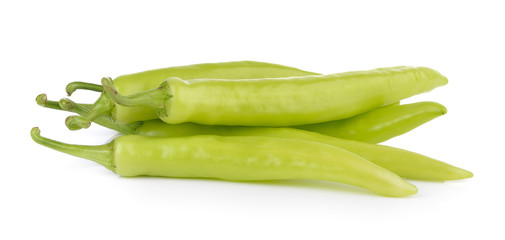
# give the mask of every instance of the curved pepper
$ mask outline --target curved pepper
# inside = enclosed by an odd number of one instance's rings
[[[442,105],[435,102],[417,102],[417,103],[398,105],[391,105],[375,109],[353,117],[336,121],[332,121],[314,124],[293,126],[295,128],[316,132],[331,136],[347,139],[361,141],[371,143],[380,143],[410,131],[415,128],[435,118],[445,114],[448,110]]]
[[[316,123],[347,118],[357,115],[378,107],[391,104],[403,99],[432,89],[447,84],[447,79],[435,70],[423,67],[405,67],[404,66],[335,74],[284,78],[268,78],[233,81],[222,79],[208,79],[187,81],[176,78],[169,78],[158,88],[127,96],[122,96],[113,85],[111,79],[105,78],[101,81],[104,89],[114,102],[120,105],[132,107],[141,106],[156,109],[160,119],[171,124],[190,122],[212,125],[273,126],[287,126]]]
[[[446,113],[446,109],[443,105],[433,102],[419,102],[405,105],[393,104],[383,107],[371,110],[365,113],[350,118],[308,125],[290,126],[293,128],[307,130],[335,137],[354,140],[371,143],[379,143],[400,135],[405,133],[433,119]],[[104,114],[94,120],[97,124],[116,130],[125,134],[136,134],[136,128],[141,123],[122,124],[115,122],[112,117]],[[60,102],[65,110],[74,112],[82,116],[87,113],[91,105],[87,104],[77,104],[68,99],[62,99]],[[37,103],[42,106],[63,110],[60,106],[58,102],[48,101],[45,94],[42,94],[37,97]],[[196,132],[201,132],[208,128],[221,128],[217,125],[205,125],[184,123],[175,127],[179,126],[187,129],[190,125]],[[73,126],[73,119],[77,116],[72,116],[67,119],[67,126],[71,129],[80,129],[80,126]],[[161,121],[159,120],[148,120],[151,121]]]
[[[401,197],[417,193],[417,188],[393,173],[345,150],[326,144],[292,139],[269,137],[247,136],[197,136],[174,138],[153,138],[134,135],[120,136],[108,144],[97,146],[87,146],[66,144],[42,137],[38,128],[32,128],[31,135],[34,141],[45,146],[65,153],[95,161],[106,167],[119,175],[128,177],[141,176],[209,178],[237,181],[252,181],[286,179],[309,179],[329,181],[343,183],[366,189],[384,196]]]
[[[396,148],[341,139],[307,131],[289,128],[247,127],[215,126],[203,125],[191,123],[173,124],[167,124],[159,120],[151,120],[127,125],[115,123],[111,117],[101,116],[94,121],[99,124],[108,128],[116,130],[125,134],[135,134],[153,137],[180,137],[198,135],[246,136],[265,136],[289,138],[319,142],[332,145],[354,153],[403,177],[421,180],[452,180],[469,178],[474,175],[470,172],[465,170],[426,156],[405,150]],[[45,100],[44,102],[36,101],[42,106],[58,109],[59,105],[65,110],[74,112],[80,114],[86,112],[88,106],[77,104],[68,99],[62,99],[59,104],[57,102],[48,101],[44,94],[40,98]]]
[[[199,135],[245,136],[265,136],[297,139],[318,142],[327,144],[344,149],[362,157],[403,177],[420,180],[456,180],[461,179],[470,178],[474,175],[468,171],[429,157],[409,151],[392,147],[367,143],[351,140],[337,138],[303,130],[291,128],[246,127],[227,127],[223,126],[215,127],[201,127],[202,125],[187,123],[174,125],[166,124],[160,121],[147,121],[137,129],[136,134],[153,137],[177,137]]]
[[[172,67],[146,71],[137,73],[120,76],[114,79],[114,85],[120,93],[129,95],[152,89],[158,87],[163,81],[169,77],[177,77],[186,80],[206,78],[235,79],[263,78],[268,77],[274,78],[298,76],[319,75],[315,73],[291,67],[269,63],[250,61],[238,61],[234,62],[209,63]],[[155,111],[147,107],[126,107],[118,105],[110,100],[108,94],[103,94],[93,105],[88,112],[81,117],[72,117],[67,122],[68,126],[74,130],[88,127],[90,122],[100,115],[109,114],[119,123],[129,123],[146,120],[157,119],[157,115]],[[80,82],[74,82],[67,85],[66,90],[69,96],[77,89],[86,89],[96,91],[102,91],[103,87],[92,84]]]

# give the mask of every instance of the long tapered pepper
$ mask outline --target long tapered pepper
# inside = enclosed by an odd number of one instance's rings
[[[469,178],[473,176],[471,172],[432,158],[406,150],[380,145],[371,144],[352,140],[341,139],[303,130],[291,128],[246,127],[226,127],[222,126],[213,128],[209,127],[203,128],[196,124],[188,123],[173,125],[166,124],[160,121],[147,121],[137,129],[137,134],[145,136],[158,137],[178,137],[204,134],[209,135],[238,136],[264,136],[290,138],[319,142],[338,147],[354,153],[403,177],[421,180],[453,180]]]
[[[232,81],[224,79],[210,79],[186,81],[175,77],[169,78],[156,89],[126,96],[119,93],[110,78],[104,78],[102,82],[105,90],[116,104],[132,107],[149,107],[156,110],[160,119],[171,124],[189,122],[212,125],[274,126],[287,126],[316,123],[347,118],[381,106],[391,104],[400,100],[432,89],[447,84],[447,79],[435,70],[423,67],[393,67],[362,71],[336,74],[283,78],[269,78]]]
[[[335,137],[354,140],[371,143],[380,143],[405,133],[437,117],[444,115],[448,111],[443,105],[433,102],[419,102],[410,104],[398,105],[398,103],[374,109],[356,116],[345,119],[338,120],[306,125],[291,126],[291,127],[316,132]],[[120,131],[126,133],[134,133],[134,130],[128,129],[128,125],[139,125],[137,121],[136,123],[126,124],[114,123],[114,129],[127,128]],[[77,125],[73,125],[75,116],[70,116],[67,120],[67,127],[72,130],[81,129],[82,124]],[[85,108],[80,107],[76,113],[82,116],[89,112],[90,105],[86,104]],[[37,104],[44,105],[47,101],[47,97],[42,93],[37,100]],[[114,119],[110,114],[100,114],[107,119]],[[59,108],[58,103],[55,103],[55,107],[49,104],[46,106],[52,108]],[[61,102],[71,104],[66,99]],[[89,121],[83,123],[89,126]],[[99,124],[103,121],[94,121]],[[199,128],[206,128],[206,126],[202,126]],[[110,125],[112,123],[106,122]]]
[[[252,61],[238,61],[234,62],[208,63],[164,68],[120,76],[114,79],[114,86],[123,94],[133,94],[148,90],[156,87],[169,77],[177,77],[186,80],[206,78],[235,79],[263,78],[268,77],[274,78],[298,76],[319,75],[316,73],[306,71],[291,67],[276,64]],[[101,115],[111,115],[118,123],[129,123],[157,118],[156,112],[150,108],[144,107],[126,107],[115,104],[109,98],[108,94],[102,94],[95,104],[90,108],[88,112],[81,117],[72,117],[67,121],[68,127],[74,130],[88,127],[91,121]],[[76,89],[88,89],[96,91],[102,91],[102,87],[91,84],[79,82],[75,82],[68,85],[66,89],[69,95],[73,93]]]
[[[102,116],[94,120],[99,124],[126,134],[135,134],[153,137],[180,137],[196,135],[250,136],[266,136],[290,138],[319,142],[332,145],[352,152],[378,165],[390,170],[403,177],[422,180],[452,180],[468,178],[473,176],[473,174],[465,170],[420,154],[396,148],[341,139],[320,134],[297,129],[285,128],[213,126],[190,123],[174,124],[167,124],[159,120],[151,120],[142,122],[135,125],[124,125],[116,123],[109,117]],[[60,104],[63,109],[81,114],[85,113],[87,109],[86,106],[74,103],[68,99],[61,99]],[[45,95],[40,97],[44,102],[37,101],[39,104],[50,107],[58,104],[56,102],[48,101]]]
[[[397,175],[350,152],[327,144],[293,139],[270,137],[248,136],[197,136],[173,138],[153,138],[134,135],[120,136],[108,144],[97,146],[87,146],[66,144],[42,137],[38,128],[32,128],[31,135],[34,141],[47,147],[69,154],[95,161],[119,175],[128,177],[139,176],[210,178],[238,181],[249,181],[287,179],[313,179],[343,183],[366,189],[384,196],[401,197],[417,193],[417,188]]]
[[[446,108],[441,104],[433,102],[421,102],[417,103],[407,104],[402,105],[394,104],[372,110],[350,118],[308,125],[290,126],[293,128],[303,129],[324,134],[330,136],[372,143],[379,143],[400,135],[405,133],[447,112]],[[99,118],[95,118],[94,121],[101,125],[106,124],[115,126],[105,126],[117,130],[126,134],[131,133],[135,133],[135,127],[140,123],[122,124],[115,122],[110,115],[104,114]],[[69,105],[65,109],[70,110],[76,105],[77,114],[82,116],[88,112],[90,105],[86,104],[76,104],[67,99],[61,101],[63,105]],[[37,100],[38,104],[52,108],[57,108],[61,110],[57,102],[47,101],[47,97],[42,93]],[[205,128],[213,128],[215,125],[184,124],[187,126],[194,125],[196,131],[204,131]],[[80,129],[81,125],[76,126],[72,125],[74,116],[67,118],[67,126],[71,129]],[[105,123],[99,119],[111,119]]]
[[[442,105],[435,102],[419,102],[415,103],[400,105],[391,105],[375,109],[353,117],[336,121],[331,121],[322,123],[294,126],[291,127],[320,133],[331,136],[371,143],[380,143],[410,131],[415,128],[435,118],[445,114],[448,110]]]

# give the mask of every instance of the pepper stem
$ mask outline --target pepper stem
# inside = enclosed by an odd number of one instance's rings
[[[81,115],[82,114],[78,112],[68,109],[64,109],[61,107],[59,102],[48,100],[46,94],[39,94],[36,98],[36,100],[37,104],[43,107],[59,110],[63,110],[75,112]],[[86,110],[82,113],[83,114],[92,106],[89,104],[79,104],[81,107],[82,108]]]
[[[103,86],[96,84],[89,83],[85,82],[70,82],[66,87],[66,91],[69,97],[72,93],[79,89],[91,90],[92,91],[99,92],[103,92]]]
[[[40,131],[38,127],[34,127],[31,131],[31,136],[34,141],[39,144],[58,151],[72,155],[78,157],[84,158],[98,163],[110,170],[114,171],[113,154],[112,152],[113,148],[113,142],[103,145],[94,146],[82,145],[78,145],[68,144],[49,139],[41,136]]]
[[[126,96],[121,95],[113,85],[111,78],[103,78],[102,83],[104,90],[114,102],[120,105],[130,107],[147,107],[155,109],[163,109],[166,102],[170,97],[167,90],[169,85],[167,81],[163,82],[160,87],[142,92]]]
[[[61,110],[60,106],[59,106],[58,102],[50,101],[47,100],[47,95],[45,94],[40,94],[36,97],[36,101],[38,105],[48,108],[54,109]]]
[[[59,102],[48,100],[46,94],[40,94],[36,99],[38,104],[44,107],[65,111],[72,112],[76,113],[80,115],[84,115],[92,105],[88,104],[79,104],[74,102],[69,99],[65,98],[61,99]],[[126,134],[136,134],[137,128],[141,126],[144,122],[136,122],[128,124],[122,124],[115,122],[111,116],[103,115],[93,120],[93,122],[110,129],[115,130],[121,133]],[[74,119],[81,116],[71,116],[66,119],[67,126],[73,130],[77,130],[82,128],[81,125],[73,125],[80,119]],[[85,119],[79,124],[86,124],[90,122]]]
[[[58,103],[61,109],[62,110],[76,113],[80,115],[82,115],[86,114],[86,113],[92,105],[82,104],[78,104],[74,102],[67,98],[62,98],[64,99],[60,99],[60,100]]]
[[[71,130],[78,130],[84,128],[88,128],[93,121],[100,116],[110,116],[113,107],[113,103],[107,94],[103,92],[95,103],[84,113],[78,113],[82,116],[75,116],[71,118],[67,118],[66,123],[67,127]],[[63,107],[60,102],[60,107],[65,108]]]
[[[112,129],[124,134],[135,134],[137,128],[144,124],[141,122],[136,122],[128,124],[122,124],[115,122],[111,115],[100,115],[92,121],[96,123],[107,128]],[[75,112],[80,115],[84,115],[88,112],[88,108],[81,104],[78,104],[69,99],[64,98],[59,101],[60,106],[63,110]],[[81,129],[78,127],[85,126],[89,122],[84,118],[80,116],[71,116],[66,119],[65,123],[69,129]]]
[[[68,129],[73,131],[75,130],[86,129],[90,127],[91,125],[91,121],[87,121],[86,119],[81,116],[68,116],[65,120],[65,125],[66,125]]]

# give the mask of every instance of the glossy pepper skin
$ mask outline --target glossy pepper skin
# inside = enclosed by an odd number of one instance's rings
[[[272,78],[277,78],[297,76],[319,75],[315,73],[291,67],[270,63],[251,61],[238,61],[234,62],[208,63],[158,69],[120,76],[114,79],[113,84],[120,94],[129,95],[156,88],[165,80],[169,77],[175,77],[186,80],[207,78],[230,79]],[[126,107],[114,104],[113,115],[116,120],[121,123],[130,123],[136,121],[140,121],[154,119],[158,118],[156,112],[152,109],[145,107]]]
[[[167,124],[159,120],[153,120],[145,121],[137,125],[126,125],[118,124],[109,117],[102,116],[96,119],[97,123],[106,127],[116,130],[125,134],[135,134],[152,137],[179,137],[199,135],[245,136],[264,136],[288,138],[319,142],[335,146],[344,149],[360,156],[403,177],[420,180],[454,180],[468,178],[474,176],[471,172],[420,154],[401,149],[349,140],[341,139],[307,131],[290,128],[283,128],[224,126],[213,126],[190,123],[174,124]],[[46,107],[69,110],[81,114],[86,111],[86,106],[74,103],[66,98],[61,100],[59,106],[57,102],[47,101],[44,94],[39,96],[44,100],[36,101]]]
[[[443,105],[435,102],[419,102],[415,103],[400,105],[390,105],[372,110],[353,117],[336,121],[332,121],[321,123],[305,125],[291,126],[294,128],[306,130],[340,138],[371,143],[380,143],[408,132],[417,127],[439,116],[446,114],[447,110]]]
[[[417,193],[417,188],[397,175],[345,150],[327,144],[291,139],[269,137],[247,136],[226,137],[220,136],[196,136],[176,138],[153,138],[134,135],[120,136],[109,144],[98,146],[81,146],[62,143],[42,137],[38,128],[32,128],[31,135],[34,141],[47,147],[76,156],[86,158],[99,163],[118,174],[125,177],[144,176],[210,178],[237,181],[250,181],[284,179],[311,179],[338,182],[366,189],[381,195],[395,197],[402,197]]]
[[[172,124],[191,122],[209,125],[275,126],[289,126],[324,122],[351,117],[381,106],[392,104],[400,100],[432,89],[447,84],[447,79],[435,70],[423,67],[402,67],[404,66],[335,74],[284,78],[269,78],[234,81],[222,79],[208,79],[187,81],[176,78],[168,78],[159,88],[127,96],[121,95],[114,87],[110,78],[101,80],[105,90],[114,102],[126,106],[142,106],[157,109],[158,117],[165,122]]]
[[[334,146],[349,151],[393,172],[402,177],[419,180],[454,180],[470,178],[474,175],[471,172],[432,158],[406,150],[385,146],[338,138],[333,137],[313,132],[291,128],[246,127],[227,127],[223,126],[215,127],[206,127],[202,128],[200,125],[189,123],[174,125],[165,124],[160,121],[146,121],[143,125],[139,127],[136,134],[152,137],[178,137],[200,135],[244,136],[261,136],[287,138],[318,142]]]
[[[362,114],[350,118],[308,125],[292,126],[292,128],[307,130],[339,138],[348,139],[371,143],[379,143],[400,135],[405,133],[433,119],[446,113],[446,109],[443,105],[433,102],[419,102],[405,105],[393,104],[383,107],[371,110]],[[77,104],[68,99],[63,99],[60,101],[64,109],[60,106],[58,102],[48,101],[46,94],[42,94],[37,97],[37,103],[42,106],[63,110],[71,111],[83,116],[88,110],[91,105],[83,104]],[[105,127],[113,129],[125,134],[136,134],[140,127],[144,123],[140,122],[129,124],[121,124],[114,121],[112,117],[103,115],[93,121]],[[185,123],[181,124],[174,124],[173,127],[167,126],[159,126],[160,129],[166,128],[169,131],[192,131],[196,134],[200,132],[213,131],[206,129],[219,128],[217,129],[233,128],[233,126],[227,126],[223,128],[219,125],[204,125],[193,123]],[[143,122],[148,126],[150,121],[158,122],[162,120],[149,120]]]
[[[235,79],[242,79],[272,77],[287,77],[298,76],[319,75],[316,73],[310,72],[291,67],[270,63],[250,61],[238,61],[234,62],[208,63],[164,68],[120,76],[115,79],[113,84],[118,91],[123,94],[134,94],[157,87],[160,84],[168,77],[177,77],[186,80],[208,78]],[[158,118],[155,110],[147,107],[126,107],[118,105],[111,101],[108,95],[103,93],[89,109],[86,113],[81,116],[72,116],[67,119],[66,124],[70,130],[76,130],[89,127],[92,121],[96,118],[103,115],[110,116],[118,123],[125,124],[140,121],[154,119]],[[85,89],[102,92],[103,86],[82,82],[73,82],[67,85],[66,90],[69,97],[76,89]]]

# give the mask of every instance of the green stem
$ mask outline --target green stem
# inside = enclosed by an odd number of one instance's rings
[[[60,101],[58,103],[61,109],[62,110],[76,113],[80,115],[83,115],[87,113],[85,112],[88,112],[92,105],[86,104],[80,104],[76,103],[71,100],[67,98],[62,98],[64,99],[60,99]]]
[[[128,124],[122,124],[118,123],[113,120],[112,116],[108,115],[101,115],[94,119],[93,122],[110,129],[112,129],[124,134],[135,134],[138,127],[142,125],[142,122],[136,122]],[[74,102],[69,99],[64,98],[59,101],[59,104],[63,110],[70,111],[82,115],[86,114],[89,108],[82,104],[78,104]],[[89,122],[84,118],[80,116],[69,116],[65,122],[68,128],[72,130],[78,130],[81,126],[85,126]]]
[[[67,118],[66,123],[67,127],[71,130],[78,130],[84,128],[88,128],[93,120],[101,116],[111,116],[111,112],[113,108],[114,104],[109,97],[104,91],[95,103],[85,112],[77,113],[82,116],[74,116],[70,118]],[[65,108],[64,104],[60,103],[60,107]]]
[[[61,107],[59,102],[48,100],[46,94],[39,94],[36,98],[36,100],[37,104],[43,107],[59,110],[63,110],[70,111],[72,110],[68,109],[64,109]],[[88,109],[92,106],[89,104],[78,104],[84,109]],[[77,112],[76,113],[80,114],[80,115],[82,114]],[[75,112],[76,111],[72,111],[73,112]]]
[[[97,117],[103,115],[110,115],[113,108],[113,103],[109,97],[105,92],[102,92],[102,93],[95,103],[94,103],[88,111],[83,115],[87,120],[92,121]]]
[[[66,87],[66,91],[69,97],[72,93],[79,89],[91,90],[92,91],[99,92],[103,92],[103,86],[96,84],[89,83],[83,82],[70,82]]]
[[[34,127],[31,131],[31,136],[33,140],[37,143],[52,149],[65,153],[78,157],[84,158],[98,163],[110,170],[114,171],[113,154],[113,142],[103,145],[94,146],[82,145],[78,145],[68,144],[49,139],[41,136],[40,131],[38,127]]]
[[[42,106],[53,109],[67,111],[77,113],[81,116],[71,116],[66,119],[66,124],[69,129],[74,130],[82,129],[82,126],[89,127],[90,123],[85,118],[81,117],[83,115],[87,113],[89,109],[92,105],[88,104],[79,104],[65,98],[60,100],[59,102],[48,100],[46,94],[40,94],[36,99],[37,103]],[[126,134],[136,134],[137,129],[144,123],[142,122],[136,122],[128,124],[122,124],[115,122],[111,115],[102,115],[93,120],[93,122],[110,129],[115,130],[121,133]]]
[[[65,120],[65,125],[66,125],[68,129],[73,131],[75,130],[86,129],[90,127],[91,125],[91,121],[87,121],[86,119],[81,116],[68,116]]]
[[[155,109],[163,109],[167,100],[171,97],[168,92],[168,82],[166,81],[161,84],[160,87],[135,94],[130,95],[126,96],[121,95],[113,85],[111,78],[103,78],[102,83],[104,90],[114,102],[120,105],[130,107],[147,107]]]
[[[45,94],[40,94],[36,97],[36,101],[38,105],[48,108],[54,109],[61,110],[61,109],[58,102],[50,101],[47,100],[47,95]]]

